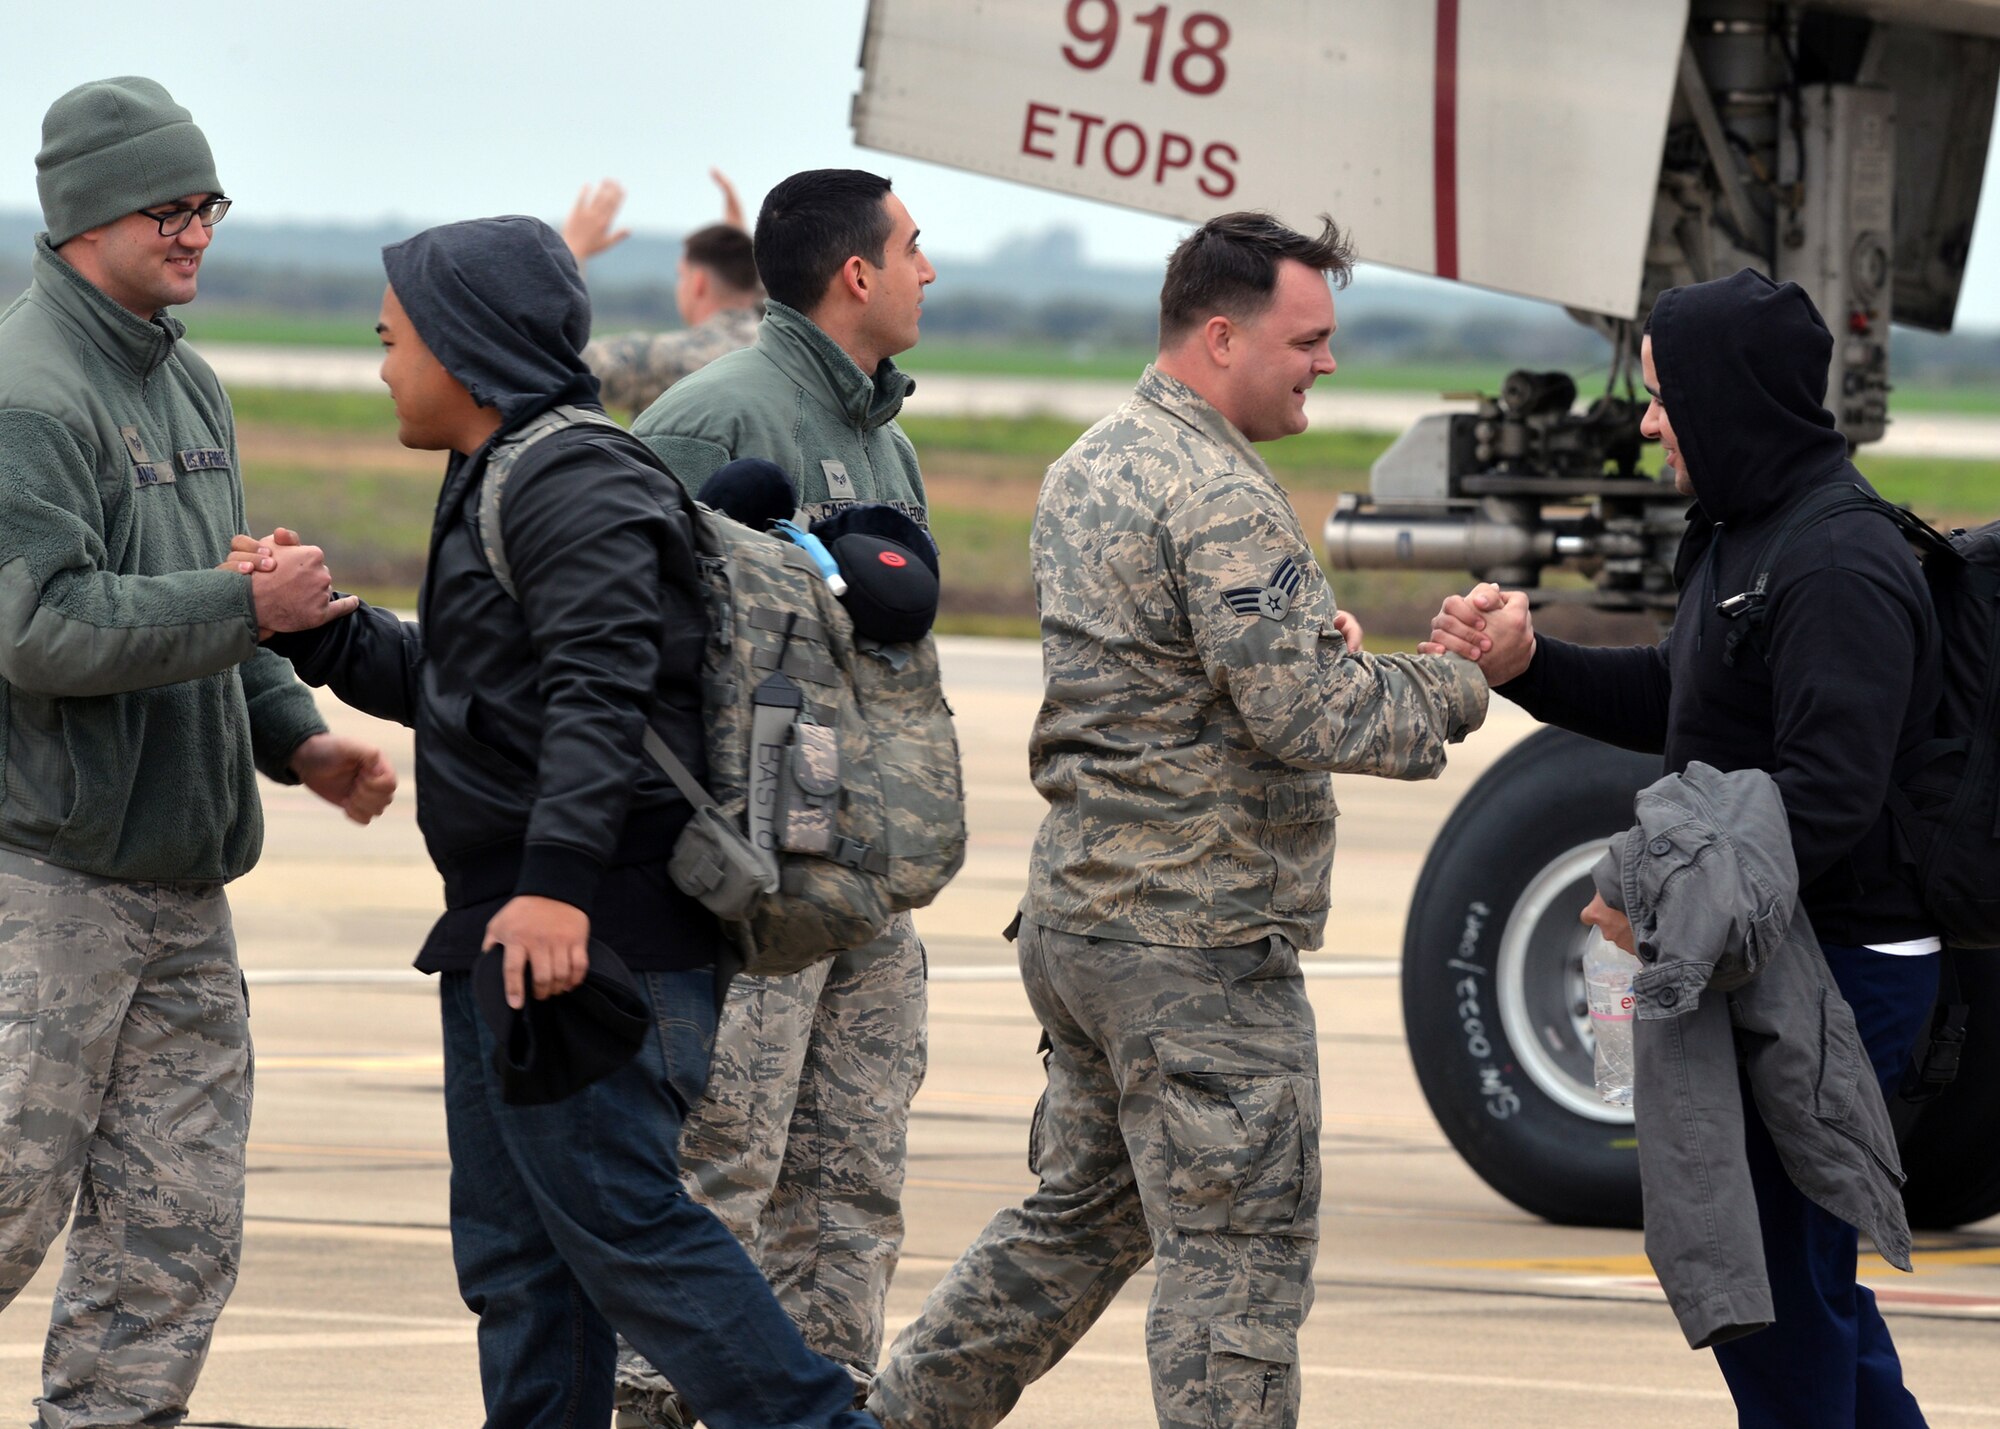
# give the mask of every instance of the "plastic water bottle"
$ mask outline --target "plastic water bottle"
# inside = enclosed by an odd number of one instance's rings
[[[1633,1099],[1634,1059],[1633,1016],[1635,1009],[1634,978],[1642,963],[1604,938],[1593,936],[1584,954],[1584,969],[1595,1048],[1594,1066],[1596,1091],[1606,1103],[1630,1107]]]

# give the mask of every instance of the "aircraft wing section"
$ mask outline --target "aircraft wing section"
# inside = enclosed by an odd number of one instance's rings
[[[1351,231],[1366,259],[1620,317],[1635,315],[1664,136],[1688,16],[1683,0],[985,0],[872,0],[852,123],[860,145],[1193,221],[1236,208],[1265,208],[1304,229],[1324,210]]]

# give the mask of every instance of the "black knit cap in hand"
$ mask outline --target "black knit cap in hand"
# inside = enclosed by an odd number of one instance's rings
[[[584,981],[570,991],[537,1001],[531,992],[523,1008],[513,1009],[506,1002],[503,973],[504,950],[496,947],[481,954],[473,969],[473,989],[478,1008],[495,1038],[494,1069],[501,1083],[503,1101],[511,1105],[541,1105],[560,1101],[621,1068],[637,1054],[650,1024],[649,1011],[632,974],[608,945],[594,938],[589,943],[589,967]]]

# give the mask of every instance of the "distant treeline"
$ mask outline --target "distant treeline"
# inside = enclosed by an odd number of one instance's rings
[[[986,260],[958,262],[925,302],[925,334],[949,340],[1102,349],[1143,347],[1156,341],[1155,278],[1135,270],[1092,267],[1081,260],[1074,238],[1060,231],[1003,246]],[[1341,296],[1339,353],[1381,362],[1418,363],[1500,361],[1531,366],[1590,368],[1606,361],[1604,340],[1553,308],[1437,284],[1401,286],[1361,284]],[[351,319],[360,334],[371,328],[382,290],[379,269],[344,260],[343,253],[312,254],[312,263],[285,263],[263,254],[204,267],[200,313],[211,318],[234,312]],[[649,275],[672,273],[672,245],[647,237],[599,260],[590,268],[596,331],[667,330],[679,326],[672,283]],[[1933,385],[2000,385],[2000,332],[1937,334],[1898,328],[1892,351],[1896,376]],[[0,306],[30,280],[24,240],[0,249]]]
[[[1527,309],[1522,316],[1470,316],[1381,309],[1342,316],[1341,351],[1395,361],[1512,360],[1530,364],[1585,364],[1603,361],[1603,341],[1555,311]],[[1150,301],[1131,294],[1112,300],[1065,295],[1024,300],[1016,290],[972,290],[957,285],[931,294],[925,303],[924,330],[928,336],[956,340],[1104,348],[1150,346],[1157,338],[1157,312]],[[231,311],[352,318],[361,332],[371,325],[381,294],[380,276],[276,266],[218,263],[203,269],[200,312],[210,319]],[[668,330],[679,326],[672,285],[665,283],[593,283],[594,327],[601,333],[627,329]],[[0,291],[14,292],[27,283],[27,266],[0,259]]]

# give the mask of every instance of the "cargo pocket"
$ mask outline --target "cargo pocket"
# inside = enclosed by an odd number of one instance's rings
[[[1273,861],[1272,907],[1275,911],[1295,913],[1321,912],[1330,906],[1329,871],[1334,856],[1338,810],[1328,775],[1315,773],[1277,778],[1265,787],[1266,813],[1261,840],[1262,849]]]
[[[1167,1199],[1173,1226],[1181,1230],[1216,1233],[1316,1236],[1320,1193],[1319,1112],[1315,1046],[1311,1033],[1292,1028],[1161,1031],[1150,1039],[1159,1064]]]
[[[1045,1029],[1041,1035],[1037,1050],[1043,1064],[1045,1085],[1032,1111],[1028,1142],[1027,1166],[1031,1174],[1040,1175],[1042,1160],[1041,1141],[1044,1131],[1049,1093],[1048,1084],[1049,1067],[1052,1054],[1052,1042]]]
[[[1298,1396],[1296,1335],[1274,1326],[1255,1323],[1218,1322],[1211,1326],[1207,1375],[1211,1424],[1219,1429],[1249,1429],[1249,1425],[1293,1425]]]
[[[37,976],[33,971],[0,972],[0,1162],[12,1168],[20,1165],[18,1153],[28,1091],[34,1083],[34,1058],[38,1012]]]

